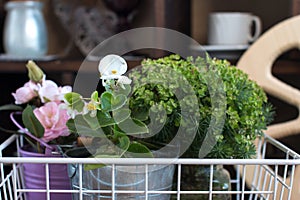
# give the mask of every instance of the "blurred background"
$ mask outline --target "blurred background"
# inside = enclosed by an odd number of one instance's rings
[[[48,54],[60,54],[69,49],[69,56],[77,56],[87,51],[88,45],[93,46],[92,42],[111,36],[117,32],[132,28],[152,26],[150,27],[165,27],[180,31],[190,36],[203,45],[207,43],[207,23],[209,13],[217,11],[225,11],[250,12],[258,16],[262,19],[264,31],[282,20],[292,16],[298,14],[298,0],[278,0],[275,2],[271,0],[192,0],[93,0],[39,0],[44,3],[43,13],[45,18],[48,31]],[[4,6],[9,0],[2,0],[0,6],[1,34],[3,34],[3,26],[6,15],[6,11]],[[83,44],[83,37],[89,37],[90,44]],[[71,40],[75,44],[74,48],[68,49]],[[3,44],[0,47],[3,53]],[[85,28],[83,26],[85,21]]]
[[[283,20],[299,14],[300,12],[300,0],[186,0],[40,0],[43,4],[42,13],[44,17],[47,30],[47,35],[46,39],[48,44],[47,51],[44,57],[35,60],[47,74],[49,79],[55,80],[58,84],[72,84],[77,71],[85,57],[94,47],[107,38],[119,32],[134,28],[143,27],[164,27],[179,31],[195,39],[200,45],[207,45],[207,29],[208,17],[211,12],[219,11],[242,12],[250,12],[260,17],[263,25],[262,27],[263,33],[271,27]],[[0,0],[0,89],[1,93],[0,104],[13,103],[13,99],[11,93],[17,88],[27,81],[27,76],[25,68],[26,59],[16,58],[12,55],[7,57],[3,43],[3,35],[5,27],[5,22],[8,14],[5,5],[12,1],[4,0]],[[300,57],[297,49],[294,49],[280,56],[273,67],[273,73],[280,79],[298,88],[300,85],[299,80],[300,71],[298,66]],[[292,107],[281,102],[280,100],[269,97],[276,107],[277,113],[275,122],[283,121],[297,117],[298,112],[297,108]],[[131,68],[140,63],[141,59],[145,57],[158,57],[162,55],[158,50],[142,50],[126,60]],[[0,123],[4,123],[8,126],[11,126],[7,119],[7,115],[4,113],[0,115]],[[236,57],[230,59],[233,65],[236,63],[239,57],[243,52],[239,51]],[[296,148],[297,144],[289,143],[292,148]],[[7,137],[4,133],[0,138]],[[21,38],[22,32],[19,33]]]

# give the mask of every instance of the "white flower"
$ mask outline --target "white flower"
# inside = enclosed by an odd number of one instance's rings
[[[66,110],[67,112],[67,114],[70,118],[75,119],[76,115],[80,114],[77,110],[72,108],[73,107],[69,105],[67,101],[63,101],[65,102],[60,104],[60,109]]]
[[[72,87],[70,86],[65,86],[61,87],[62,86],[58,87],[59,94],[58,98],[61,102],[64,98],[64,95],[67,93],[72,92]]]
[[[118,84],[124,89],[125,89],[124,84],[127,85],[131,84],[132,80],[126,76],[120,76],[117,82],[117,84]]]
[[[90,114],[91,117],[95,117],[97,115],[97,111],[98,103],[94,101],[89,101],[91,102],[86,103],[83,110],[83,114],[91,113]]]
[[[33,98],[37,96],[37,94],[38,86],[32,81],[30,81],[26,83],[25,82],[24,86],[17,89],[15,93],[12,93],[12,94],[15,99],[15,104],[21,104],[26,103],[33,99]]]
[[[50,80],[43,80],[42,84],[39,84],[39,88],[38,92],[41,99],[42,103],[44,103],[48,101],[62,101],[63,99],[64,94],[65,94],[72,91],[72,89],[70,86],[58,87],[56,83]]]
[[[106,85],[105,80],[117,79],[121,78],[119,77],[124,74],[127,70],[127,64],[125,60],[121,57],[117,55],[111,54],[102,58],[99,63],[98,68],[98,69],[100,73],[100,78],[102,79],[102,83],[104,87]]]
[[[131,84],[132,80],[126,76],[120,76],[117,82],[117,83],[124,84]]]
[[[54,101],[54,100],[59,93],[58,91],[58,87],[56,83],[50,80],[43,80],[42,84],[39,85],[39,87],[40,87],[38,92],[41,99],[42,103],[45,103],[47,101]]]

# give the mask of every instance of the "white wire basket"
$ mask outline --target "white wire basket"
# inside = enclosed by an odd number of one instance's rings
[[[210,200],[217,199],[217,195],[225,194],[232,200],[256,199],[291,200],[298,200],[300,182],[296,181],[296,169],[300,162],[298,154],[276,140],[268,136],[261,138],[257,143],[257,159],[190,159],[134,158],[111,159],[105,158],[98,159],[90,158],[41,158],[7,157],[3,156],[6,150],[19,145],[19,136],[13,135],[0,145],[0,167],[1,177],[0,189],[1,191],[0,200],[26,199],[26,193],[30,192],[45,193],[45,199],[50,200],[52,193],[67,193],[72,195],[72,199],[144,199],[148,200],[155,199],[165,199],[158,195],[164,195],[169,199],[203,199],[196,196],[205,195],[205,198]],[[76,179],[76,188],[72,182],[72,188],[67,190],[51,189],[49,181],[49,165],[54,164],[61,164],[76,165],[78,172]],[[182,190],[182,168],[188,165],[209,166],[209,181],[207,184],[207,190]],[[23,180],[21,166],[25,163],[37,163],[44,164],[45,170],[46,188],[38,188],[32,189],[23,187]],[[86,180],[84,166],[86,164],[99,164],[99,162],[104,163],[111,169],[105,178],[111,179],[111,185],[104,188],[87,187],[84,182]],[[121,174],[116,170],[124,165],[137,166],[144,170],[143,182],[143,186],[136,189],[120,188],[117,184],[118,177]],[[175,173],[172,186],[162,189],[153,189],[150,182],[150,169],[154,166],[163,166],[175,166]],[[214,182],[213,175],[213,168],[218,165],[222,165],[233,169],[234,174],[231,174],[231,190],[227,191],[215,190],[213,186]],[[268,158],[267,153],[270,148],[273,152],[276,148],[276,155],[280,151],[283,156],[279,158],[273,159]],[[163,177],[167,172],[163,172],[157,175]],[[129,196],[121,198],[122,194],[126,194]]]

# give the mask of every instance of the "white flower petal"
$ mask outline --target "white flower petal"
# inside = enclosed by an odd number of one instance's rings
[[[62,86],[64,87],[59,87],[59,89],[60,93],[64,94],[67,93],[72,92],[72,87],[70,86]]]
[[[125,76],[120,76],[117,82],[121,84],[131,84],[132,80],[129,78]]]
[[[44,85],[40,88],[38,92],[41,99],[42,103],[45,103],[46,101],[46,99],[51,101],[55,101],[58,100],[59,95],[59,91],[57,85],[49,84],[48,85]]]
[[[42,87],[49,87],[47,86],[51,87],[49,86],[54,87],[58,87],[58,86],[54,81],[50,80],[43,80],[41,88]]]
[[[102,58],[99,63],[98,67],[99,73],[100,71],[101,76],[119,75],[119,76],[123,74],[127,71],[127,64],[124,58],[120,57],[120,56],[112,54],[111,54]]]
[[[97,114],[97,110],[94,110],[90,112],[90,117],[94,118],[94,116],[95,118]]]
[[[122,76],[118,75],[104,75],[103,77],[102,75],[100,79],[107,80],[118,79]]]

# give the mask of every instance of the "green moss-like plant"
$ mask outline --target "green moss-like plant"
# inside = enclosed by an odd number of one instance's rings
[[[142,63],[142,68],[135,70],[129,75],[133,80],[133,88],[129,106],[132,111],[132,116],[149,124],[155,124],[156,127],[152,128],[158,132],[152,136],[144,139],[145,143],[152,144],[159,143],[164,144],[168,143],[175,137],[179,127],[183,126],[186,132],[185,137],[193,137],[192,132],[196,132],[193,142],[183,156],[192,158],[199,157],[199,151],[207,134],[215,134],[216,143],[211,150],[205,157],[210,158],[251,158],[255,153],[255,147],[252,142],[258,137],[271,121],[273,112],[272,106],[268,103],[266,95],[260,86],[248,78],[247,74],[233,66],[228,61],[208,58],[190,58],[184,59],[177,55],[171,55],[166,57],[157,59],[145,59]],[[212,119],[217,126],[210,127]],[[187,88],[183,85],[189,85]],[[154,117],[150,119],[153,113]],[[184,142],[184,136],[181,141]]]

